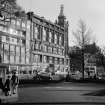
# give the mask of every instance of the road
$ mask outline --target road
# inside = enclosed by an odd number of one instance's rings
[[[105,103],[105,84],[82,83],[63,82],[61,83],[44,84],[37,85],[39,84],[35,85],[37,84],[32,85],[28,85],[20,86],[18,90],[19,94],[18,104],[19,103],[81,103],[79,102],[84,103]]]

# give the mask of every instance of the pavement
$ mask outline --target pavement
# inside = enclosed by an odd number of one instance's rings
[[[13,94],[10,96],[6,96],[3,94],[1,88],[0,90],[0,102],[3,103],[13,103],[17,101],[18,99],[18,94]]]

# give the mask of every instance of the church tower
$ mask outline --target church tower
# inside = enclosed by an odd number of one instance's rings
[[[65,24],[66,16],[65,18],[63,11],[64,13],[64,6],[62,4],[60,8],[60,13],[58,17],[58,25],[62,26],[63,28],[64,26],[64,22]]]
[[[68,29],[69,25],[67,20],[66,22],[66,17],[64,15],[64,6],[62,4],[60,8],[60,13],[58,17],[58,22],[56,23],[62,27],[64,27],[64,32],[65,30],[64,35],[64,40],[65,52],[65,56],[68,56],[68,47],[69,49],[68,44]]]

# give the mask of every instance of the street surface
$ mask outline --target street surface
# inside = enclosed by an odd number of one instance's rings
[[[20,86],[19,87],[19,96],[18,103],[83,103],[81,102],[86,103],[105,103],[105,84],[88,83],[78,83],[66,82],[62,82],[60,83],[43,84],[26,85]]]

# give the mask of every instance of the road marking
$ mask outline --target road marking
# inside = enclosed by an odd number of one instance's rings
[[[58,89],[73,89],[70,87],[62,87],[56,86],[58,87],[44,87],[42,88],[53,89],[51,88],[55,89],[53,88]]]

